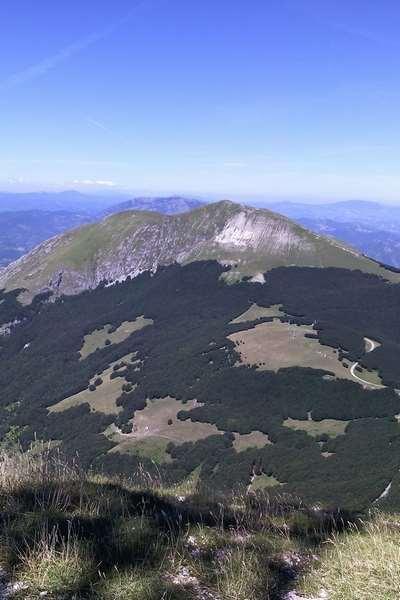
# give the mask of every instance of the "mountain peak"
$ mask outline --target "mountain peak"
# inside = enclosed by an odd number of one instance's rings
[[[258,276],[275,267],[284,266],[341,267],[381,274],[389,278],[397,277],[359,253],[333,240],[314,234],[284,217],[265,209],[253,208],[227,200],[222,201],[201,206],[189,212],[167,215],[149,211],[132,210],[115,214],[98,223],[87,225],[48,240],[3,270],[0,275],[0,286],[7,289],[26,288],[31,297],[39,292],[50,290],[56,294],[71,294],[95,287],[103,280],[113,281],[133,277],[146,270],[155,271],[159,265],[166,265],[176,262],[183,264],[199,260],[216,260],[233,268],[225,276],[232,282],[246,276]]]

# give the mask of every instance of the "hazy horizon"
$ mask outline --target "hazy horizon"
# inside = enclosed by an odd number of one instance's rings
[[[47,194],[52,195],[72,193],[82,194],[87,197],[100,198],[110,198],[110,202],[114,201],[138,198],[157,198],[180,197],[187,199],[195,199],[206,203],[210,203],[225,200],[230,200],[234,202],[248,204],[257,207],[283,203],[302,204],[317,206],[339,203],[353,203],[376,204],[384,206],[396,206],[400,208],[400,205],[393,202],[376,199],[350,198],[345,199],[337,198],[330,198],[324,199],[290,196],[246,195],[227,194],[223,195],[203,194],[197,194],[189,192],[175,191],[128,190],[114,189],[98,189],[60,188],[56,187],[50,188],[42,188],[32,189],[28,187],[26,189],[0,188],[0,194],[15,194],[19,195],[28,194]],[[0,200],[0,210],[1,208],[1,198]]]

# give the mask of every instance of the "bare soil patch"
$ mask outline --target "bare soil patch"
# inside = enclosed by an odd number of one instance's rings
[[[133,431],[128,434],[121,433],[115,426],[111,426],[106,433],[110,439],[119,443],[111,452],[135,452],[135,447],[137,443],[150,438],[156,438],[179,444],[189,441],[196,441],[214,435],[223,433],[215,425],[208,423],[195,422],[190,420],[181,421],[177,417],[178,412],[182,410],[190,410],[200,405],[195,399],[185,404],[172,397],[168,396],[164,398],[147,400],[146,407],[142,410],[136,411],[133,420]]]
[[[282,368],[298,366],[324,370],[333,372],[338,377],[354,380],[349,370],[345,368],[339,360],[337,350],[321,344],[318,339],[305,337],[306,334],[317,334],[311,326],[299,326],[280,321],[277,319],[272,322],[262,323],[251,329],[234,333],[227,337],[236,344],[236,349],[240,356],[242,364],[256,365],[258,369],[277,371]]]
[[[233,446],[237,452],[243,451],[249,448],[261,448],[268,444],[272,444],[267,435],[259,431],[253,431],[248,434],[241,434],[234,432],[235,439],[233,443]]]

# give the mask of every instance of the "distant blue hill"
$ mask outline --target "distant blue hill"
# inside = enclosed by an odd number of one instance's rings
[[[290,202],[263,203],[263,205],[292,219],[330,219],[334,221],[363,223],[373,225],[381,229],[394,228],[397,232],[400,221],[400,206],[392,205],[369,201],[355,200],[321,204],[313,204]]]
[[[118,203],[128,198],[119,194],[111,195],[104,195],[84,194],[74,190],[60,192],[38,192],[22,193],[0,192],[0,212],[11,211],[41,210],[48,211],[68,211],[93,213],[97,213],[109,207],[110,205]]]
[[[0,192],[0,268],[6,266],[31,250],[35,246],[48,239],[65,231],[102,218],[107,215],[132,209],[154,211],[169,214],[188,211],[201,205],[200,201],[177,196],[148,198],[144,197],[129,199],[120,195],[107,195],[101,196],[85,194],[75,191],[55,192],[16,193]]]
[[[130,199],[112,206],[107,209],[104,213],[109,214],[130,210],[143,210],[154,211],[166,214],[175,214],[189,211],[201,206],[205,203],[196,199],[191,199],[180,196],[170,196],[166,197],[141,197]]]
[[[311,204],[290,202],[269,203],[268,207],[296,221],[314,232],[329,236],[349,244],[375,260],[396,267],[400,267],[400,206],[383,204],[376,202],[357,200],[315,205]]]

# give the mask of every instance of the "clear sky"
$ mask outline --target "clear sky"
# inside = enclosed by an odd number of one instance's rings
[[[400,202],[400,3],[396,0],[269,0],[125,0],[2,0],[0,7],[0,188],[20,190],[57,187],[67,188],[190,193],[215,197],[326,199],[374,199]]]

